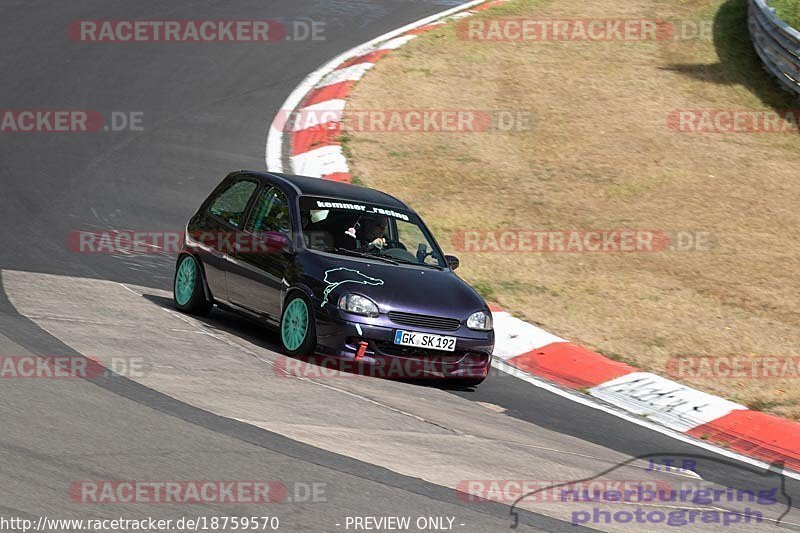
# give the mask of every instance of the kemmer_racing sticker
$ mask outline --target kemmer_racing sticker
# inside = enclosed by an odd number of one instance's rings
[[[339,210],[352,211],[368,215],[381,215],[391,217],[405,221],[410,221],[411,217],[406,213],[389,208],[370,205],[352,201],[348,201],[324,198],[304,198],[301,202],[301,209],[306,209],[318,211],[325,210]]]
[[[371,277],[364,274],[357,270],[344,267],[334,268],[325,272],[323,281],[327,284],[323,294],[323,301],[320,307],[324,307],[327,304],[330,293],[342,284],[351,283],[364,285],[381,286],[385,283],[383,280]]]

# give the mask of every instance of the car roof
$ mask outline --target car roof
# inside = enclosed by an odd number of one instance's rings
[[[270,173],[251,171],[241,171],[248,174],[274,180],[275,176],[292,185],[299,195],[303,195],[327,197],[381,205],[388,207],[399,208],[409,211],[413,211],[404,203],[395,197],[374,189],[325,179],[278,173]]]

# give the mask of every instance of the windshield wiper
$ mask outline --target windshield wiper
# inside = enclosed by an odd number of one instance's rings
[[[385,257],[358,251],[338,247],[336,248],[330,248],[326,251],[331,251],[345,255],[350,255],[363,258],[380,260],[392,264],[396,265],[400,264],[396,261]]]

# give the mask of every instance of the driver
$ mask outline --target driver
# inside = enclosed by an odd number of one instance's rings
[[[385,216],[376,215],[372,216],[363,216],[356,230],[356,237],[362,248],[366,249],[372,247],[383,249],[386,245],[385,233],[388,226],[388,220]]]

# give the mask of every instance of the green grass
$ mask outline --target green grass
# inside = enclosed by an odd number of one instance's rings
[[[776,9],[776,13],[779,17],[790,25],[795,28],[800,29],[800,0],[769,0],[767,4]]]

